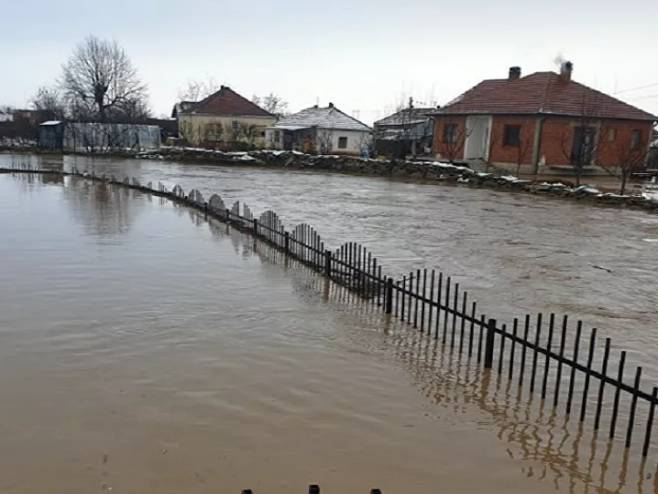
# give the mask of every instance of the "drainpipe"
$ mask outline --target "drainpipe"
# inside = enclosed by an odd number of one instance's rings
[[[535,176],[538,175],[538,171],[540,156],[541,143],[543,130],[543,126],[545,118],[540,116],[537,120],[533,145],[533,171]]]

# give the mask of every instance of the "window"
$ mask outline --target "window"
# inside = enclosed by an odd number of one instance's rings
[[[235,120],[233,121],[232,122],[232,128],[234,132],[239,132],[240,128],[240,124],[239,121]]]
[[[615,141],[617,134],[617,130],[613,128],[612,128],[608,130],[607,137],[608,142],[612,142]]]
[[[521,125],[505,125],[504,127],[503,146],[519,147],[520,143],[520,137]]]
[[[642,143],[642,138],[641,131],[639,130],[634,130],[632,131],[631,140],[631,148],[632,150],[636,150],[640,148]]]
[[[457,140],[457,124],[453,123],[448,123],[444,125],[443,134],[443,138],[444,142],[449,143],[455,143]]]
[[[347,147],[348,142],[348,138],[346,137],[339,137],[338,142],[338,148],[341,149],[346,149]]]

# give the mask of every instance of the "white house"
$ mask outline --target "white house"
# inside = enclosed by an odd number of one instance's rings
[[[266,129],[266,144],[272,149],[301,151],[307,153],[360,155],[370,148],[372,139],[372,129],[365,124],[341,111],[330,102],[328,107],[320,107],[316,105],[289,116],[281,118],[277,123]]]

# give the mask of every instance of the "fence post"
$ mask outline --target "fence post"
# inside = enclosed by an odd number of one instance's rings
[[[486,340],[484,358],[484,368],[491,369],[493,363],[494,341],[496,323],[496,319],[489,319],[487,325]]]
[[[385,296],[385,314],[392,314],[393,304],[393,280],[390,276],[386,281]]]
[[[258,237],[258,221],[257,219],[253,219],[253,228],[254,236]]]
[[[327,277],[331,278],[332,273],[331,262],[332,258],[332,254],[330,250],[325,250],[325,273]]]
[[[290,232],[286,231],[284,233],[284,251],[287,256],[289,253],[289,233]]]
[[[208,213],[208,202],[204,202],[204,214],[207,215]]]

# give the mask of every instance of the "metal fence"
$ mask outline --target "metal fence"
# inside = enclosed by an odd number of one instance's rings
[[[288,230],[275,212],[269,210],[256,217],[247,205],[236,202],[229,208],[218,194],[207,199],[195,188],[187,194],[178,184],[170,190],[162,183],[142,185],[135,179],[100,176],[74,169],[70,172],[37,170],[23,164],[17,168],[0,169],[0,172],[60,173],[127,187],[167,198],[201,211],[207,216],[229,224],[256,237],[355,293],[361,300],[389,317],[398,319],[464,357],[473,360],[487,372],[495,373],[528,390],[529,395],[539,394],[543,403],[563,411],[566,417],[576,416],[580,423],[590,420],[596,432],[604,426],[610,439],[622,439],[626,448],[630,449],[637,434],[641,453],[646,459],[651,449],[656,406],[658,402],[658,386],[647,392],[642,386],[642,367],[636,365],[629,384],[626,371],[630,367],[625,350],[613,357],[611,339],[606,337],[602,352],[597,346],[597,329],[591,329],[583,346],[583,322],[576,321],[573,341],[568,338],[572,325],[566,315],[558,319],[554,314],[527,315],[513,319],[510,327],[480,313],[476,302],[449,277],[437,270],[419,269],[399,279],[383,274],[381,265],[368,249],[357,243],[349,242],[331,251],[314,228],[305,223]]]

